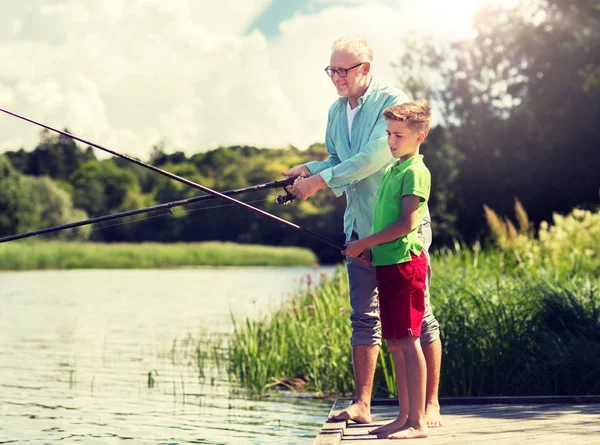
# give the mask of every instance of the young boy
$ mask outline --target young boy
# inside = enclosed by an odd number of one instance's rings
[[[419,154],[419,148],[429,130],[431,114],[430,107],[426,101],[404,103],[385,109],[383,113],[387,124],[388,145],[393,156],[398,160],[386,169],[378,193],[374,215],[372,235],[347,244],[343,253],[349,257],[371,259],[376,268],[376,276],[378,284],[382,335],[386,340],[393,357],[398,384],[399,417],[391,423],[370,431],[373,435],[397,439],[422,438],[429,436],[425,416],[426,366],[419,339],[425,307],[424,303],[427,274],[427,258],[418,236],[418,226],[423,217],[430,192],[430,174],[423,161],[423,156]]]

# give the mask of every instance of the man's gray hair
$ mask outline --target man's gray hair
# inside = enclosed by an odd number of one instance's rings
[[[352,54],[362,61],[373,62],[373,50],[371,45],[363,38],[348,37],[346,36],[338,39],[332,44],[332,52],[340,51]]]

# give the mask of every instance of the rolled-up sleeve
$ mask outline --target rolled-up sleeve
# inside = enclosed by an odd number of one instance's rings
[[[390,162],[390,154],[387,143],[387,137],[377,137],[385,133],[386,122],[382,115],[376,123],[371,134],[372,139],[360,148],[359,152],[340,163],[339,158],[333,156],[328,147],[330,158],[322,163],[332,162],[320,171],[321,176],[324,181],[336,196],[340,196],[348,186],[365,178],[377,172]]]
[[[335,143],[331,136],[332,114],[330,109],[327,123],[325,144],[329,157],[323,161],[311,161],[305,164],[305,165],[309,170],[311,174],[321,173],[321,177],[323,178],[323,172],[330,171],[334,167],[340,164],[341,162],[336,150]]]

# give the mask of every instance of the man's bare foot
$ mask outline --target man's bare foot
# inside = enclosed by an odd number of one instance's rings
[[[428,438],[428,428],[426,423],[419,424],[418,422],[411,423],[407,421],[403,427],[398,430],[384,436],[389,439],[407,439]]]
[[[426,411],[425,415],[428,428],[437,428],[443,426],[441,419],[440,406],[437,404],[430,403],[426,405]]]
[[[349,407],[343,411],[337,414],[328,416],[330,420],[337,421],[351,420],[357,423],[366,424],[371,423],[370,407],[365,404],[360,402],[356,402]]]
[[[374,435],[378,435],[378,436],[382,435],[385,437],[390,431],[397,430],[401,428],[405,425],[407,420],[407,416],[399,416],[397,419],[390,423],[386,424],[374,429],[369,430],[368,433]]]

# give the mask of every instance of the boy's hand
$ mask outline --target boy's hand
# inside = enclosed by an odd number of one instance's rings
[[[363,244],[360,239],[355,241],[352,241],[346,244],[345,243],[344,250],[342,252],[343,255],[353,258],[358,258],[361,253],[365,250]]]
[[[366,249],[362,251],[362,253],[358,256],[357,260],[364,264],[368,266],[372,265],[372,254],[370,249]]]

